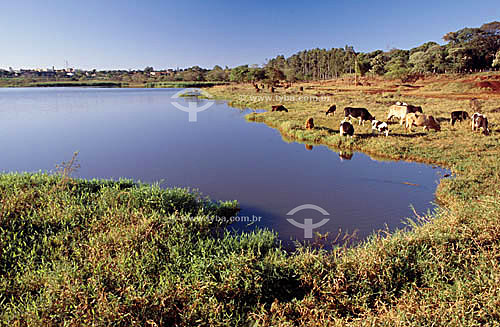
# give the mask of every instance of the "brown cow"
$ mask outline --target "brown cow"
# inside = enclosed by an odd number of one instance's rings
[[[314,129],[314,122],[312,117],[306,120],[305,128],[308,129]]]
[[[282,105],[273,105],[272,108],[273,113],[274,111],[278,112],[281,111],[288,112],[288,109],[286,108]]]
[[[434,129],[435,131],[439,131],[441,130],[440,125],[433,117],[434,116],[417,113],[408,113],[405,118],[406,120],[405,129],[411,131],[411,127],[414,126],[418,126],[416,127],[423,126],[423,130],[430,129]]]

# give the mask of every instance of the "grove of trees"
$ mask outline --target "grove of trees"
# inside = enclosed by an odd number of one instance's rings
[[[487,70],[500,65],[500,22],[492,22],[483,25],[479,28],[466,28],[445,34],[442,39],[447,43],[443,46],[435,42],[428,42],[409,50],[393,49],[386,52],[379,50],[368,53],[356,53],[352,47],[341,48],[304,50],[286,58],[280,55],[270,60],[266,66],[282,70],[288,80],[299,79],[313,80],[334,78],[347,73],[382,75],[390,77],[401,77],[409,74],[430,73],[466,73]]]

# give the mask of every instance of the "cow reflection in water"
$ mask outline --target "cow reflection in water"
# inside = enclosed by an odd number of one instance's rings
[[[348,152],[340,151],[338,154],[341,161],[346,160],[351,160],[353,156],[353,152]]]
[[[313,145],[311,145],[305,144],[305,146],[306,150],[312,151],[311,150],[313,149]]]

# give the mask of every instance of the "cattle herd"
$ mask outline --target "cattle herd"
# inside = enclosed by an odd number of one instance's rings
[[[398,102],[390,106],[387,118],[387,122],[376,120],[374,116],[365,108],[344,107],[344,118],[341,122],[339,127],[340,135],[352,137],[354,134],[354,126],[350,123],[351,119],[359,119],[359,125],[364,125],[364,121],[370,121],[372,132],[382,133],[387,137],[389,134],[389,129],[388,122],[394,118],[399,119],[400,125],[403,125],[407,131],[411,131],[412,126],[421,127],[425,130],[430,130],[441,131],[440,123],[431,115],[427,115],[423,113],[422,107],[418,106],[414,106],[403,102]],[[470,117],[466,111],[452,111],[450,121],[452,126],[457,122],[465,121],[471,118],[472,131],[481,130],[484,135],[489,135],[488,120],[486,116],[477,112]],[[326,116],[335,115],[336,109],[336,105],[331,105],[326,112]],[[283,105],[272,106],[272,111],[280,111],[289,112]],[[306,122],[306,129],[310,129],[314,128],[313,118],[308,118]]]

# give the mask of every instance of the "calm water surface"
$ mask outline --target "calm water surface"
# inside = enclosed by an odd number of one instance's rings
[[[241,230],[259,226],[277,230],[282,240],[303,239],[305,232],[289,223],[286,218],[292,218],[301,223],[308,217],[317,223],[326,217],[330,221],[314,231],[335,233],[340,229],[351,232],[357,229],[360,239],[378,229],[402,227],[403,218],[414,216],[411,205],[420,215],[433,208],[434,194],[439,178],[445,171],[424,164],[401,162],[378,162],[361,153],[355,153],[351,160],[341,160],[338,154],[324,147],[307,148],[302,144],[284,142],[278,132],[262,124],[246,122],[243,116],[249,112],[231,108],[221,102],[197,114],[197,122],[189,122],[187,113],[176,109],[171,103],[171,96],[179,90],[161,89],[21,88],[17,89],[0,89],[0,170],[6,172],[19,171],[54,171],[55,164],[69,160],[75,151],[79,151],[79,162],[81,167],[75,175],[86,178],[129,178],[149,183],[160,181],[162,186],[181,186],[197,188],[204,194],[216,200],[238,200],[242,208],[240,216],[259,217],[254,224],[240,223],[233,225]],[[292,216],[285,215],[292,209],[302,204],[314,204],[329,212],[328,217],[310,209],[301,211]],[[181,104],[186,104],[187,99],[174,99]]]

